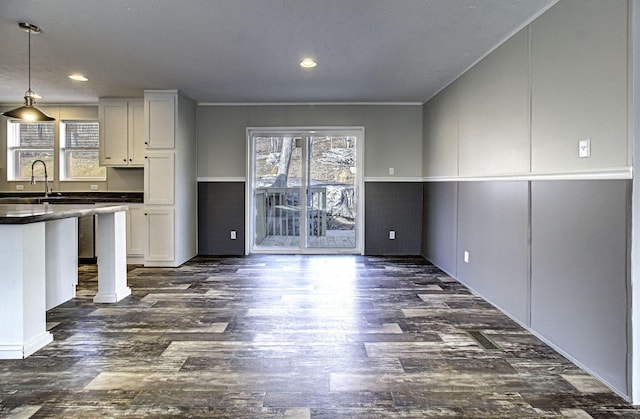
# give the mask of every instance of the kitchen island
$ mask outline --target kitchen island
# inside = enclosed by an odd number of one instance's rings
[[[53,337],[46,329],[46,311],[74,297],[77,280],[77,218],[87,215],[98,215],[98,292],[94,298],[95,303],[114,303],[126,297],[132,292],[127,286],[126,253],[126,217],[127,205],[99,204],[46,204],[0,204],[0,311],[0,359],[19,359],[27,357],[52,341]]]

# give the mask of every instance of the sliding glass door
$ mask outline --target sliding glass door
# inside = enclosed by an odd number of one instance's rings
[[[248,129],[248,138],[250,145],[250,188],[249,193],[250,253],[361,253],[362,232],[360,226],[361,206],[359,202],[360,183],[359,174],[359,164],[362,135],[362,129],[323,129],[319,130],[285,129],[274,130]]]

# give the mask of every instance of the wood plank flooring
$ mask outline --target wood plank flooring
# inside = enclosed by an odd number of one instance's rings
[[[388,258],[353,256],[282,256],[266,255],[234,258],[198,258],[177,269],[132,268],[128,273],[133,295],[117,304],[93,304],[91,298],[96,291],[95,266],[81,266],[78,297],[46,313],[55,341],[26,360],[0,360],[0,417],[184,417],[285,418],[405,417],[506,418],[585,418],[640,417],[640,413],[598,382],[454,280],[420,258]]]

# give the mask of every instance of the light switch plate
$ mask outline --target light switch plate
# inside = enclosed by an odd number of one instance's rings
[[[232,230],[230,236],[231,240],[236,240],[237,238],[237,234],[235,230]]]
[[[465,263],[469,263],[469,253],[468,251],[464,251],[464,261]]]
[[[579,140],[579,158],[589,158],[590,156],[590,138],[586,139]]]

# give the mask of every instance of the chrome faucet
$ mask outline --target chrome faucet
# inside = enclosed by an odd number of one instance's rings
[[[36,182],[34,174],[34,169],[35,165],[39,162],[43,165],[44,169],[44,173],[45,197],[48,197],[49,192],[48,179],[46,163],[42,160],[38,159],[32,163],[31,170],[31,184],[35,185],[37,183]]]

